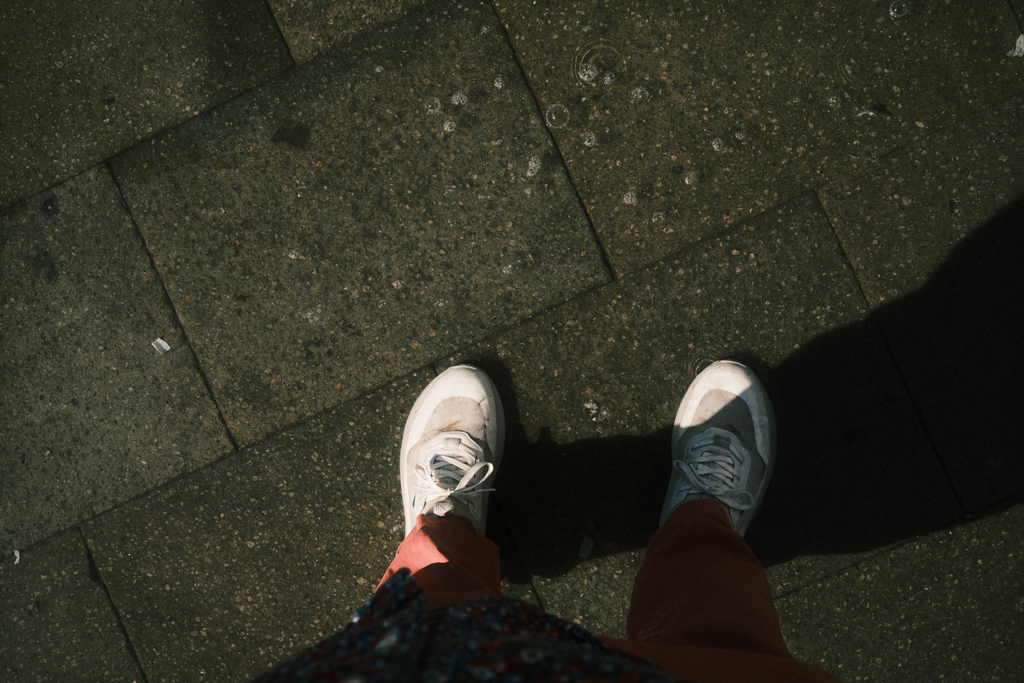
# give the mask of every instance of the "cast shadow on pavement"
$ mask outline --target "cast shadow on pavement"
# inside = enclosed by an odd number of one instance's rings
[[[800,556],[869,551],[928,532],[986,510],[1024,490],[1024,459],[1019,448],[1024,436],[1018,398],[1024,377],[1024,279],[1019,275],[1024,256],[1024,196],[964,240],[920,290],[875,310],[874,316],[814,339],[771,370],[756,358],[735,358],[753,367],[772,397],[779,423],[777,467],[761,511],[745,537],[766,567]],[[562,444],[552,442],[549,429],[531,443],[519,422],[516,392],[508,369],[497,359],[472,359],[493,377],[504,401],[508,434],[506,451],[495,494],[521,559],[532,573],[551,578],[572,570],[591,541],[590,557],[607,556],[645,548],[658,523],[670,471],[671,424],[645,436],[612,436]]]

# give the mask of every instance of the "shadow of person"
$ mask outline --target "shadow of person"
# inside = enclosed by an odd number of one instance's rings
[[[1017,275],[1024,251],[1024,197],[961,242],[921,290],[876,309],[871,317],[815,338],[771,369],[752,356],[734,358],[754,368],[771,396],[778,419],[778,460],[765,501],[746,538],[765,567],[800,556],[862,552],[926,533],[963,518],[965,509],[976,512],[1024,490],[1024,462],[1017,396],[1024,377],[1021,350],[1024,315],[1024,279]],[[569,572],[584,556],[596,558],[645,548],[658,523],[671,468],[671,424],[643,436],[612,436],[558,444],[545,427],[532,442],[520,422],[516,390],[511,373],[497,357],[474,360],[494,378],[505,404],[507,431],[506,456],[496,482],[498,505],[508,522],[520,556],[532,573],[551,578]]]

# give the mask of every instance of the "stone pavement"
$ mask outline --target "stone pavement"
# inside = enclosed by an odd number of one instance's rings
[[[510,435],[487,533],[502,548],[505,591],[604,634],[622,635],[632,579],[655,528],[667,479],[670,422],[691,378],[713,359],[732,357],[754,366],[772,395],[779,418],[779,461],[771,489],[748,539],[766,569],[793,653],[848,680],[1019,680],[1024,674],[1015,643],[1024,631],[1024,423],[1018,415],[1024,331],[1024,94],[1024,59],[1006,56],[1022,31],[1012,2],[611,2],[235,0],[89,3],[74,17],[54,0],[15,0],[0,8],[0,338],[0,607],[0,671],[6,681],[243,681],[341,627],[373,588],[402,537],[397,456],[406,413],[430,377],[467,359],[489,370],[503,395]]]

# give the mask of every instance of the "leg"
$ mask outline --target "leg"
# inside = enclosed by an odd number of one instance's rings
[[[401,568],[408,568],[417,584],[427,594],[429,609],[434,610],[454,603],[488,594],[501,595],[499,554],[497,547],[493,542],[477,534],[470,521],[458,515],[434,518],[419,514],[412,531],[400,545],[394,559],[380,583],[382,584]]]
[[[784,657],[789,656],[764,570],[741,536],[733,530],[724,508],[716,500],[704,499],[686,503],[675,510],[666,524],[652,538],[643,564],[636,578],[627,623],[627,638],[640,642],[713,648],[724,648]]]
[[[427,595],[430,610],[486,594],[500,594],[500,572],[497,546],[484,537],[489,489],[483,487],[494,475],[502,457],[504,436],[503,409],[494,385],[484,372],[472,366],[460,365],[444,371],[426,387],[413,406],[405,426],[401,452],[400,474],[407,535],[380,584],[402,568],[409,568],[413,578]]]
[[[648,659],[672,671],[704,680],[727,681],[761,680],[766,683],[835,681],[828,673],[794,659],[786,647],[765,572],[742,538],[761,502],[775,462],[775,419],[767,394],[751,371],[738,363],[725,361],[713,364],[695,379],[677,411],[672,444],[673,473],[664,505],[661,529],[652,537],[644,563],[637,575],[628,617],[626,639],[603,639],[608,645]]]
[[[764,570],[742,538],[762,500],[773,468],[775,456],[775,419],[767,394],[751,370],[738,363],[721,360],[703,371],[692,383],[681,403],[675,419],[672,449],[673,473],[662,514],[662,527],[652,538],[646,559],[636,579],[627,630],[628,638],[642,642],[721,648],[789,657]]]

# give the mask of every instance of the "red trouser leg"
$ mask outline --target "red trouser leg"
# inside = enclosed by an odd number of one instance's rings
[[[600,638],[605,644],[651,660],[681,675],[708,681],[836,681],[830,674],[793,658],[783,640],[780,623],[764,570],[741,536],[734,531],[723,507],[714,499],[705,499],[682,504],[652,538],[644,561],[636,577],[628,616],[626,639]]]
[[[429,609],[434,610],[454,603],[488,594],[501,594],[499,551],[493,542],[477,534],[471,522],[464,518],[456,515],[435,519],[419,514],[414,528],[399,546],[396,556],[380,583],[384,583],[401,568],[409,569],[413,578],[427,596]]]
[[[625,639],[599,638],[609,646],[645,658],[681,675],[710,683],[761,681],[765,683],[817,683],[838,681],[826,672],[792,658],[783,641],[780,625],[763,569],[741,537],[733,529],[723,508],[715,500],[701,500],[681,505],[651,540],[646,558],[635,580]],[[501,595],[499,552],[494,543],[476,534],[471,522],[457,516],[434,519],[420,515],[415,528],[401,545],[381,584],[404,566],[427,595],[429,610],[487,594]]]

